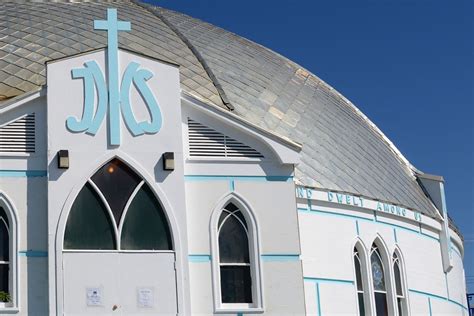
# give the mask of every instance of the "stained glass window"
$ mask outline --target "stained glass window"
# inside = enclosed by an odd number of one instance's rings
[[[388,315],[387,294],[385,282],[385,273],[382,259],[379,248],[375,244],[372,246],[370,260],[371,258],[371,266],[373,283],[376,308],[376,316],[383,316]]]

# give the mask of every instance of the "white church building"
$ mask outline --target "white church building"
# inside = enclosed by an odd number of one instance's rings
[[[442,177],[424,173],[413,166],[375,124],[342,95],[306,69],[268,49],[215,26],[179,13],[134,1],[6,1],[0,5],[0,281],[0,314],[27,315],[364,315],[468,315],[463,260],[463,237],[448,216]]]

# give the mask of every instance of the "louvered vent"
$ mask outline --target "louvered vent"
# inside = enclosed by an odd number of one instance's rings
[[[25,116],[15,121],[0,127],[0,152],[13,152],[30,153],[35,152],[35,114],[33,113]]]
[[[265,157],[261,153],[250,147],[211,128],[188,118],[188,126],[189,152],[191,157],[236,157],[257,158],[261,158]]]

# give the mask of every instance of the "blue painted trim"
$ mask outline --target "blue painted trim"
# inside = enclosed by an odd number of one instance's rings
[[[409,293],[410,292],[426,296],[430,298],[433,298],[449,302],[459,306],[466,310],[468,310],[467,307],[466,307],[460,303],[442,296],[430,293],[412,289],[409,289]]]
[[[293,180],[293,176],[244,176],[222,175],[185,175],[184,178],[187,181],[226,181],[224,180],[231,181],[274,181],[289,182]]]
[[[188,258],[189,262],[197,263],[204,262],[210,262],[211,260],[211,256],[206,254],[194,254],[192,255],[188,255]]]
[[[356,231],[358,237],[360,234],[359,223],[357,219],[355,222],[356,226]]]
[[[316,282],[322,282],[335,283],[350,284],[354,285],[354,281],[350,280],[337,279],[325,278],[307,277],[303,277],[304,281]]]
[[[235,190],[235,181],[234,180],[230,180],[230,189],[233,193]]]
[[[366,218],[354,215],[342,214],[334,212],[311,209],[312,210],[306,210],[307,212],[312,213],[321,214],[339,217],[343,217],[357,219],[373,222],[373,220],[371,219]]]
[[[414,233],[420,236],[421,236],[434,240],[438,242],[440,241],[439,238],[434,237],[430,235],[423,233],[421,233],[417,230],[394,224],[378,220],[373,220],[366,218],[354,215],[344,214],[328,211],[317,210],[313,209],[309,210],[308,209],[298,208],[298,211],[305,213],[312,213],[329,215],[338,217],[349,218],[367,221],[378,223],[389,226],[394,227]]]
[[[316,291],[317,301],[318,311],[318,315],[320,316],[322,315],[321,310],[321,303],[320,296],[319,283],[316,283]]]
[[[261,256],[262,260],[268,262],[280,262],[295,261],[299,261],[300,259],[299,254],[264,254],[262,255]]]
[[[449,302],[454,304],[460,307],[465,310],[467,310],[469,309],[462,304],[456,301],[449,299],[448,300]]]
[[[48,257],[48,253],[49,252],[45,251],[25,250],[17,252],[19,253],[17,254],[22,257]]]
[[[47,171],[45,170],[0,170],[0,177],[46,177],[47,175]]]
[[[237,316],[243,316],[243,313],[237,313]]]
[[[395,243],[398,243],[397,232],[396,233],[396,228],[393,228],[393,232],[394,238]]]
[[[428,296],[429,313],[429,315],[432,316],[432,311],[431,300]]]

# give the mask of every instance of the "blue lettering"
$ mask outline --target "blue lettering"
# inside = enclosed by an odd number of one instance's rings
[[[351,196],[350,195],[346,195],[346,204],[350,205],[351,203]]]
[[[342,203],[343,201],[343,195],[338,193],[336,195],[338,203]]]
[[[145,69],[139,69],[139,64],[133,61],[126,67],[119,90],[118,38],[118,31],[131,31],[131,22],[117,21],[117,9],[107,9],[107,21],[94,20],[94,29],[108,31],[107,66],[107,85],[101,70],[95,61],[86,62],[84,68],[72,69],[72,79],[82,78],[84,82],[84,108],[81,121],[71,117],[66,118],[66,127],[73,132],[85,132],[92,135],[96,134],[108,112],[109,141],[111,145],[120,145],[121,140],[120,127],[120,113],[126,125],[133,136],[157,133],[162,127],[162,114],[155,97],[146,82],[153,77],[152,73]],[[149,121],[137,122],[131,109],[129,95],[133,84],[146,104],[150,117]],[[97,89],[97,108],[94,116],[94,82]]]
[[[383,210],[382,205],[380,202],[377,202],[377,211],[382,211]]]
[[[333,193],[332,192],[328,192],[328,201],[330,201],[330,203],[333,199]]]
[[[303,198],[304,196],[304,189],[301,187],[297,187],[297,195],[299,198]]]

